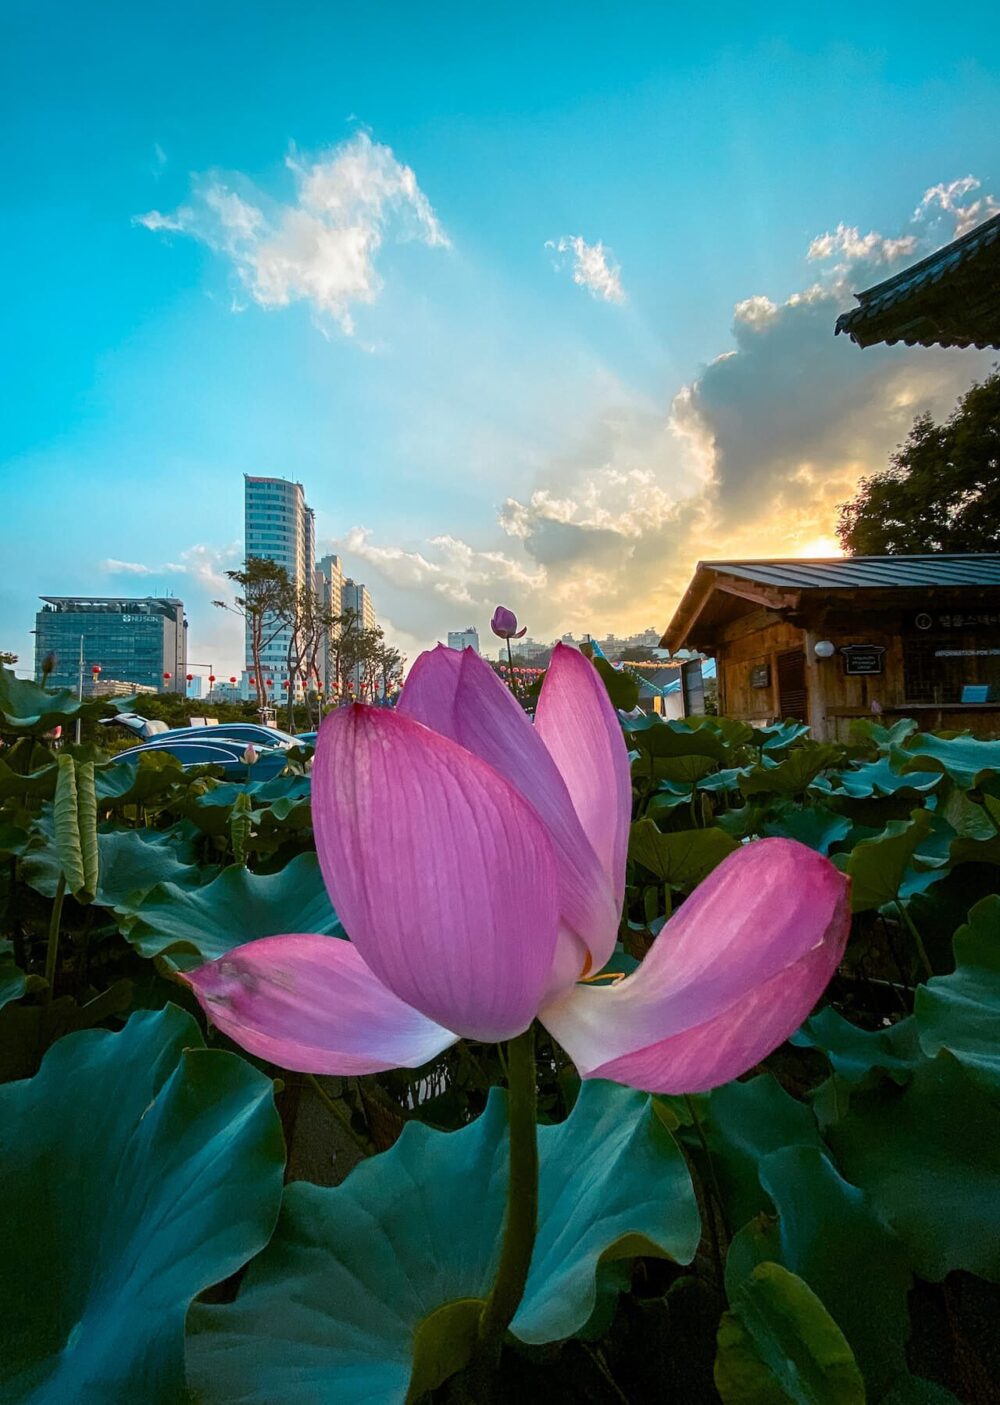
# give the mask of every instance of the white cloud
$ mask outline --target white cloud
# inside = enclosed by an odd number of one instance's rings
[[[955,224],[954,237],[960,236],[978,224],[1000,212],[1000,204],[990,193],[966,204],[961,203],[963,197],[980,189],[982,183],[971,174],[947,183],[941,183],[926,190],[913,215],[914,221],[922,221],[940,212],[954,216]]]
[[[556,240],[547,240],[545,246],[561,255],[573,253],[572,277],[576,284],[587,289],[596,299],[622,304],[626,299],[620,278],[621,271],[609,249],[600,241],[589,246],[581,236],[564,236]],[[562,267],[561,261],[557,261],[556,267]]]
[[[300,301],[337,322],[347,335],[354,333],[353,307],[375,302],[382,285],[375,263],[385,239],[415,240],[432,247],[449,247],[449,242],[412,169],[400,163],[389,148],[362,132],[309,162],[293,152],[285,161],[296,186],[292,203],[274,202],[241,176],[226,177],[214,172],[195,180],[191,202],[168,215],[156,210],[135,217],[135,222],[155,232],[180,232],[195,238],[231,259],[241,285],[258,305],[272,310]]]
[[[849,226],[839,223],[835,231],[826,233],[814,239],[808,249],[807,258],[811,260],[826,260],[838,255],[850,263],[862,260],[878,263],[889,263],[912,253],[917,245],[917,236],[907,235],[896,238],[886,238],[873,230],[862,237],[857,226]]]

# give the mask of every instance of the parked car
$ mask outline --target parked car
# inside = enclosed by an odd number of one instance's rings
[[[103,725],[121,726],[148,741],[154,741],[166,738],[177,740],[188,736],[200,741],[229,739],[242,742],[244,747],[252,743],[255,748],[272,747],[287,750],[302,743],[301,739],[276,727],[252,722],[221,722],[216,724],[169,728],[159,720],[147,719],[136,714],[122,712],[111,718],[103,719]]]
[[[217,734],[223,731],[222,727],[177,729],[159,735],[117,754],[115,760],[129,762],[149,753],[168,752],[185,766],[208,765],[220,766],[230,780],[245,781],[249,776],[255,781],[267,781],[280,774],[285,768],[289,746],[266,745],[256,738],[234,737]],[[251,768],[244,759],[247,747],[252,741],[258,757]]]

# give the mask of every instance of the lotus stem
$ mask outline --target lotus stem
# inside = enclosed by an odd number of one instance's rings
[[[63,905],[66,888],[66,876],[61,873],[58,881],[51,914],[46,953],[45,976],[48,988],[45,994],[45,1005],[52,1002]]]
[[[508,1070],[509,1175],[502,1247],[496,1278],[480,1318],[479,1341],[484,1362],[494,1365],[498,1362],[503,1337],[521,1302],[528,1275],[536,1237],[538,1210],[538,1154],[536,1113],[537,1095],[533,1026],[507,1045]]]
[[[896,898],[895,905],[902,921],[914,942],[920,961],[928,978],[933,977],[934,971],[922,939],[905,906],[900,900]]]

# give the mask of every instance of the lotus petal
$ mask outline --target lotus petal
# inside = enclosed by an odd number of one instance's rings
[[[664,927],[639,969],[617,985],[583,984],[541,1010],[541,1018],[584,1076],[605,1078],[654,1092],[677,1093],[706,1091],[749,1070],[787,1038],[805,1019],[840,962],[850,927],[849,882],[827,859],[793,840],[763,838],[733,853],[699,886]]]
[[[598,969],[609,957],[616,941],[623,888],[614,891],[582,827],[568,789],[554,759],[517,700],[484,660],[470,650],[460,652],[440,646],[418,657],[408,677],[397,710],[448,737],[487,762],[529,801],[549,831],[559,870],[560,910],[565,924],[586,944],[581,963],[571,972],[571,982],[581,973],[589,949],[591,965]],[[627,776],[627,758],[621,742],[622,754]],[[574,945],[568,936],[565,948]],[[586,694],[580,705],[586,710]]]
[[[420,1067],[457,1040],[457,1036],[402,1002],[374,976],[350,942],[308,933],[265,937],[245,944],[181,977],[191,985],[209,1020],[248,1052],[284,1068],[316,1074],[357,1075],[399,1067]]]
[[[332,712],[321,727],[312,774],[312,806],[318,856],[332,902],[348,934],[375,975],[404,1002],[462,1036],[495,1042],[525,1030],[548,983],[556,942],[558,912],[557,873],[550,838],[538,815],[518,791],[482,760],[449,739],[396,711],[355,705]]]
[[[620,908],[624,887],[632,797],[630,766],[620,722],[599,673],[580,651],[561,644],[556,646],[540,692],[534,727],[555,762],[565,782],[581,824],[605,872]]]

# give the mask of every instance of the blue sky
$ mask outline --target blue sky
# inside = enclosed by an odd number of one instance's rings
[[[192,653],[239,664],[240,631],[209,604],[241,550],[243,472],[301,478],[317,511],[320,540],[370,585],[386,630],[412,654],[451,628],[486,623],[497,599],[516,607],[534,636],[663,625],[698,556],[786,554],[829,546],[839,502],[861,473],[881,466],[919,408],[943,412],[991,359],[985,354],[856,348],[831,334],[836,314],[863,288],[992,211],[1000,182],[995,113],[1000,97],[1000,22],[995,7],[974,2],[950,25],[938,6],[868,6],[514,5],[497,10],[448,4],[5,4],[0,7],[0,119],[5,136],[0,228],[6,273],[0,435],[4,562],[0,577],[0,643],[27,661],[38,593],[175,592],[189,602]]]

